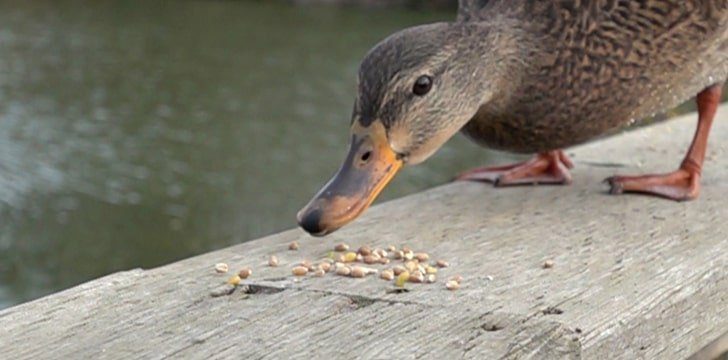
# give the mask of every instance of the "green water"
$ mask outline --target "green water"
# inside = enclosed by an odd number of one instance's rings
[[[358,62],[369,47],[394,30],[414,24],[450,18],[452,14],[328,7],[294,7],[270,2],[190,1],[129,1],[103,2],[89,1],[31,1],[0,4],[0,308],[47,294],[117,270],[156,266],[295,226],[295,213],[334,172],[345,153]],[[490,161],[487,154],[459,137],[424,165],[404,170],[381,197],[388,200],[444,182],[461,169]]]

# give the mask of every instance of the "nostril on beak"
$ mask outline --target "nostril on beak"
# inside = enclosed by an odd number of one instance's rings
[[[322,213],[322,209],[315,209],[311,211],[306,211],[298,214],[298,222],[301,228],[307,232],[313,235],[321,234],[323,231],[320,224]]]

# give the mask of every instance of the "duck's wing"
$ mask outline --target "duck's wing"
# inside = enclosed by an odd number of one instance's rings
[[[458,7],[457,21],[468,21],[478,19],[482,9],[486,7],[488,3],[494,0],[459,0]]]

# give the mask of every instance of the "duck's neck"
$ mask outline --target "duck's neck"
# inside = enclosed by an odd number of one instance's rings
[[[475,92],[482,95],[481,103],[485,103],[494,98],[510,97],[516,91],[522,80],[532,67],[533,51],[537,46],[519,22],[504,17],[490,20],[486,22],[463,22],[453,24],[457,38],[456,42],[459,56],[467,59],[470,75],[468,79]]]

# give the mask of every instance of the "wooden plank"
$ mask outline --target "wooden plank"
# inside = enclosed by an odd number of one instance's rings
[[[703,180],[703,194],[698,201],[679,203],[638,196],[607,196],[603,178],[612,174],[671,170],[679,164],[695,127],[695,115],[579,147],[571,152],[577,166],[573,186],[496,189],[488,185],[472,183],[450,184],[374,207],[352,225],[326,238],[311,238],[296,229],[153,269],[118,273],[0,312],[0,352],[7,358],[309,358],[315,356],[378,358],[537,358],[682,359],[694,354],[728,329],[728,210],[724,195],[728,190],[728,155],[722,139],[728,139],[728,107],[722,107],[715,125]],[[391,293],[391,285],[374,277],[355,279],[332,276],[293,279],[289,268],[301,259],[317,260],[341,240],[355,246],[408,245],[449,261],[451,266],[439,272],[440,280],[457,273],[466,278],[460,291],[447,291],[442,284],[408,285],[409,293]],[[234,271],[243,266],[253,266],[254,276],[227,296],[211,297],[229,275],[215,274],[211,267],[218,262],[227,262]],[[269,254],[277,254],[282,265],[274,269],[265,265]],[[288,242],[300,241],[300,251],[287,251]],[[548,258],[556,264],[548,270],[540,265]]]

